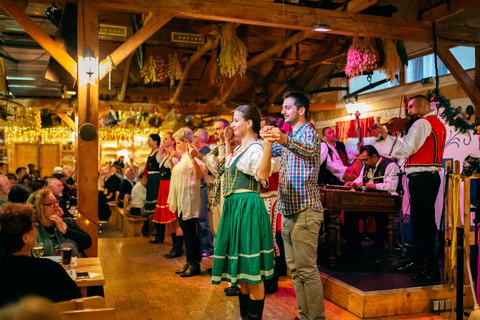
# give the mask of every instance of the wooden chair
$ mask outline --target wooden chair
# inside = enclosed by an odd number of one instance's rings
[[[105,301],[103,297],[97,296],[92,296],[94,297],[89,297],[59,302],[55,304],[56,309],[62,313],[66,319],[71,320],[115,320],[115,308],[105,308]]]
[[[63,301],[55,303],[55,307],[61,312],[78,310],[91,309],[98,309],[105,308],[105,299],[100,296],[91,296],[93,297],[88,297]]]
[[[126,237],[138,237],[142,236],[142,227],[145,222],[148,219],[145,217],[137,216],[133,216],[128,213],[127,209],[129,201],[128,199],[124,199],[124,213],[123,232],[123,236]]]
[[[103,309],[89,309],[81,310],[69,311],[62,313],[67,320],[115,320],[115,308],[105,308]]]
[[[126,206],[125,205],[124,200],[119,199],[119,191],[116,191],[115,196],[115,211],[114,215],[116,216],[115,219],[115,224],[117,229],[122,229],[123,227],[124,222],[125,210]],[[119,201],[123,203],[123,208],[119,208],[118,205]]]

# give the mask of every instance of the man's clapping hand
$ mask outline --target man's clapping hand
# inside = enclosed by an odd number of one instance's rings
[[[264,126],[260,132],[260,134],[263,138],[265,140],[269,142],[277,142],[281,144],[285,144],[287,142],[287,138],[286,136],[279,128],[271,126]]]

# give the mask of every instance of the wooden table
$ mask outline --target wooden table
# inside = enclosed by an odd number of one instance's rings
[[[98,286],[105,286],[105,279],[103,269],[101,265],[99,257],[92,257],[90,258],[81,258],[77,259],[77,266],[71,268],[71,270],[75,270],[76,273],[81,272],[86,272],[100,274],[94,278],[82,279],[78,279],[74,281],[80,289],[83,297],[86,297],[87,293],[87,287]]]
[[[363,192],[360,188],[356,188],[339,186],[321,186],[320,191],[322,205],[329,218],[328,225],[328,245],[330,253],[330,259],[333,263],[337,258],[339,249],[338,242],[338,232],[340,225],[340,212],[344,211],[347,215],[349,211],[351,212],[378,212],[388,214],[387,231],[387,237],[389,249],[389,259],[391,264],[393,260],[394,224],[396,216],[401,205],[401,199],[399,195],[395,195],[382,191],[367,191]]]

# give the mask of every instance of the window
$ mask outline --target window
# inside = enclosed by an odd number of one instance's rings
[[[384,73],[378,71],[374,71],[370,83],[368,80],[368,76],[359,76],[354,79],[350,80],[349,87],[350,88],[349,92],[351,93],[356,91],[365,87],[371,83],[373,83],[387,79]],[[387,82],[374,88],[364,91],[361,94],[372,92],[393,87],[399,85],[398,79],[393,82]]]
[[[435,77],[434,53],[426,56],[410,60],[405,72],[406,78],[406,83],[409,83],[422,80],[423,78]],[[472,47],[456,47],[449,50],[459,62],[463,69],[467,69],[474,68],[475,64],[475,57],[474,59],[475,49]],[[450,73],[441,60],[437,56],[438,71],[439,75],[444,75]]]

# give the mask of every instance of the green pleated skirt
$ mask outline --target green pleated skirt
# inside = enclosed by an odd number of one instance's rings
[[[146,188],[146,199],[145,203],[144,208],[145,213],[154,213],[156,207],[159,189],[160,181],[160,173],[149,173]]]
[[[234,193],[225,200],[215,244],[212,274],[212,284],[218,284],[223,281],[231,282],[232,286],[242,282],[258,284],[263,280],[272,278],[274,274],[274,260],[272,231],[269,218],[264,202],[257,193],[251,192],[247,193]]]

